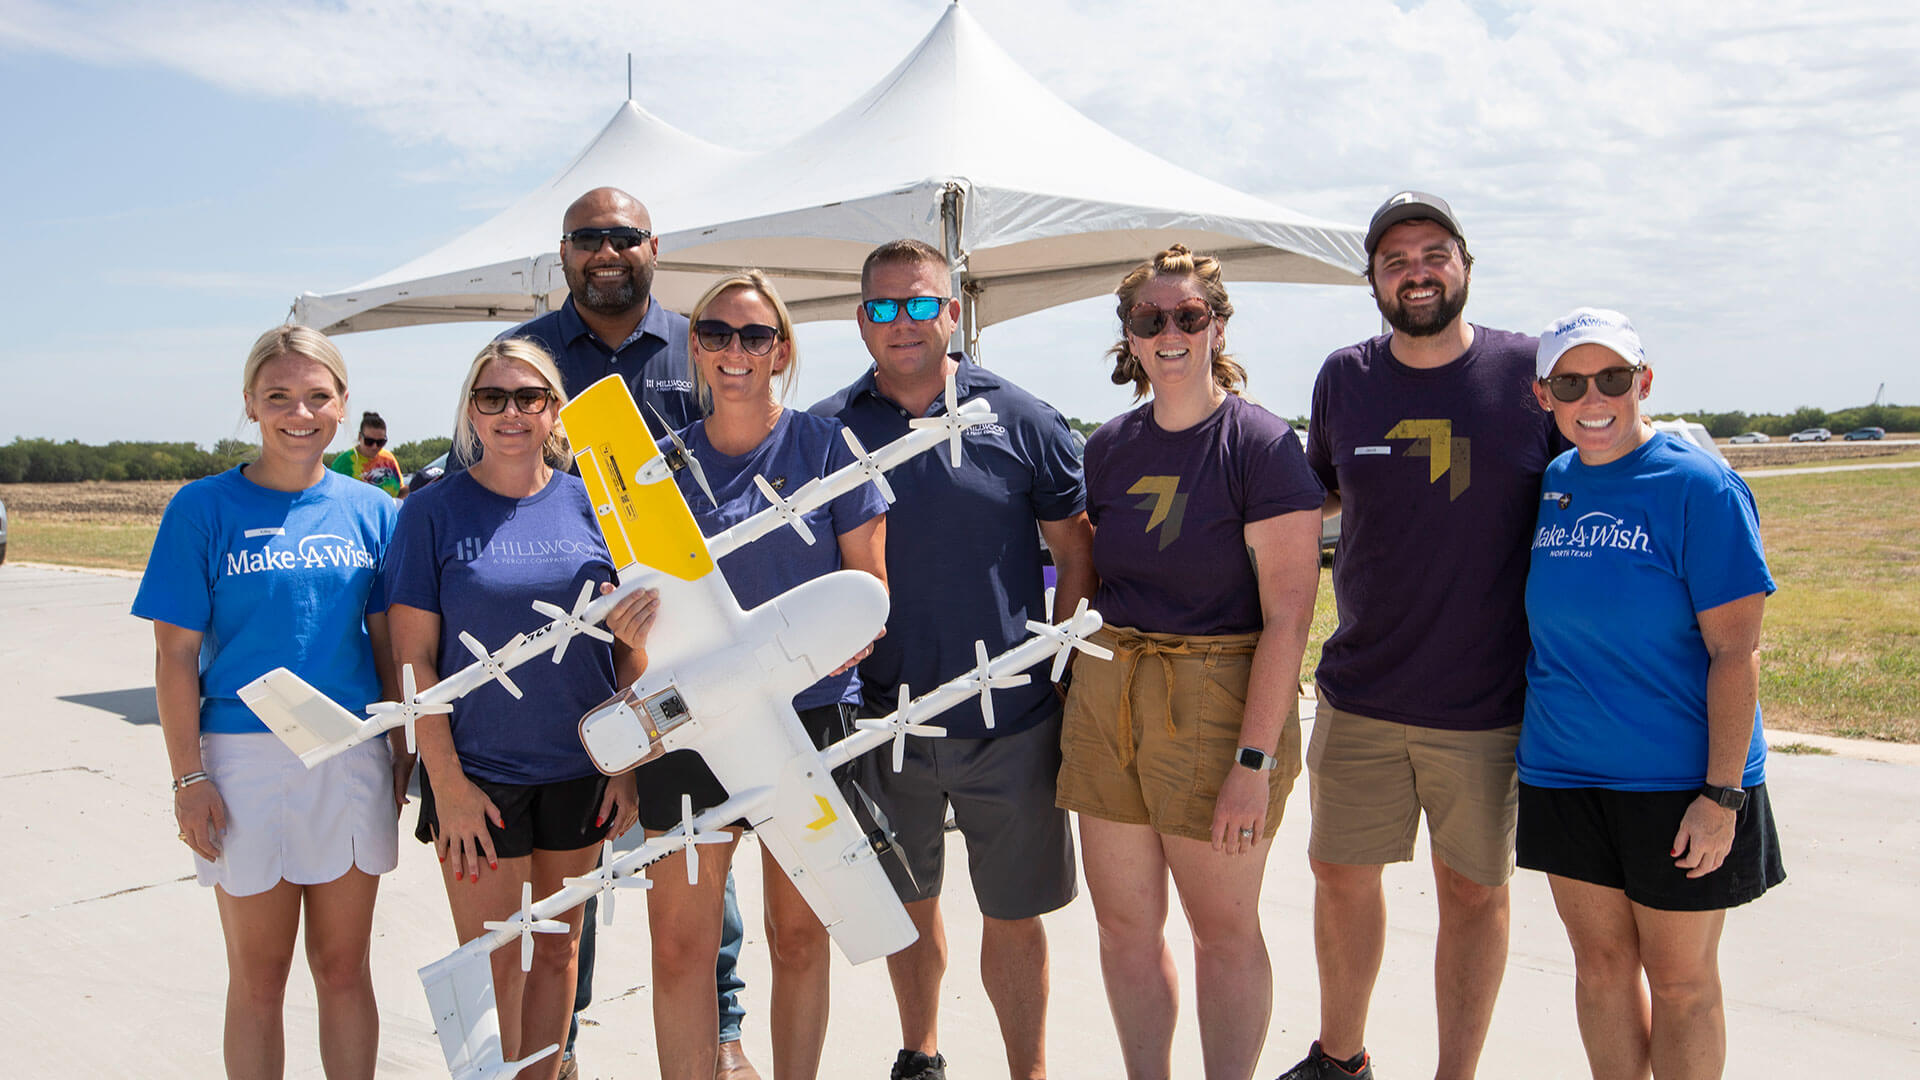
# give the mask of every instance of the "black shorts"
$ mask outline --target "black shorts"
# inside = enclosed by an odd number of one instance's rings
[[[1520,783],[1517,837],[1517,865],[1625,892],[1628,899],[1647,908],[1677,911],[1721,910],[1749,902],[1785,879],[1778,839],[1765,784],[1748,789],[1748,800],[1737,816],[1733,843],[1723,864],[1712,873],[1689,880],[1686,870],[1675,866],[1671,846],[1682,818],[1699,791],[1622,791],[1598,788],[1549,788]]]
[[[640,767],[636,772],[640,823],[645,829],[658,832],[673,829],[681,824],[681,794],[690,795],[695,814],[724,802],[729,796],[697,751],[684,749],[673,751]],[[798,710],[797,715],[816,749],[821,749],[849,735],[854,706],[842,703]],[[746,822],[742,819],[730,823],[730,827],[746,827]],[[845,768],[834,773],[837,778]]]
[[[498,783],[469,777],[499,809],[505,826],[487,823],[498,858],[516,858],[530,856],[534,850],[569,851],[594,846],[605,838],[610,823],[595,824],[608,779],[596,773],[580,778],[533,785]],[[415,835],[422,843],[432,843],[438,826],[435,798],[425,768],[419,771],[421,803]]]

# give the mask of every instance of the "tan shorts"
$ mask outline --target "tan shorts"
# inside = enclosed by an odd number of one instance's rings
[[[1115,651],[1111,662],[1084,655],[1077,658],[1065,713],[1056,805],[1115,822],[1150,825],[1162,834],[1210,841],[1215,802],[1238,745],[1253,652],[1260,635],[1184,636],[1136,632],[1123,627],[1105,627],[1091,639]],[[1267,839],[1278,829],[1285,801],[1302,766],[1297,700],[1287,719],[1277,753],[1280,763],[1271,775],[1264,828]]]
[[[1322,698],[1307,750],[1312,811],[1309,855],[1325,863],[1375,865],[1412,859],[1420,812],[1425,810],[1434,857],[1481,886],[1504,885],[1513,871],[1517,796],[1516,751],[1521,725],[1473,732],[1432,729],[1355,715],[1327,706]]]

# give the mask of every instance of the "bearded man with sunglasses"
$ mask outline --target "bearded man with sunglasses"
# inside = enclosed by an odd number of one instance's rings
[[[985,396],[997,420],[967,430],[963,463],[956,469],[945,452],[920,455],[889,474],[898,499],[887,511],[886,563],[892,606],[885,634],[860,666],[865,714],[885,716],[911,687],[923,692],[974,667],[976,639],[995,655],[1027,637],[1026,620],[1056,621],[1092,593],[1091,544],[1081,467],[1068,426],[1057,410],[947,347],[959,316],[945,256],[924,242],[900,239],[870,252],[863,269],[859,329],[875,365],[857,381],[810,410],[842,420],[867,447],[876,448],[908,433],[910,421]],[[982,916],[981,972],[1016,1080],[1044,1077],[1048,959],[1042,915],[1069,903],[1077,892],[1074,853],[1067,815],[1053,805],[1059,765],[1060,699],[1044,676],[1024,686],[994,691],[992,728],[981,713],[955,709],[944,716],[948,738],[909,741],[901,773],[884,754],[859,759],[859,781],[886,810],[914,880],[885,863],[920,935],[914,945],[887,958],[905,1043],[892,1069],[893,1080],[945,1080],[945,1058],[938,1052],[938,1007],[947,951],[939,902],[948,807],[967,845],[970,876]],[[1052,614],[1045,609],[1039,536],[1053,552],[1058,581]],[[956,402],[943,397],[947,378],[954,379]]]
[[[675,431],[701,418],[692,388],[688,317],[651,302],[650,292],[659,249],[647,209],[637,198],[619,188],[601,187],[579,196],[564,213],[559,253],[569,295],[560,308],[516,326],[499,337],[535,340],[553,357],[568,395],[577,394],[609,374],[619,374],[646,415],[658,414]],[[716,975],[720,1020],[720,1080],[757,1080],[759,1074],[745,1058],[740,1041],[744,1011],[738,997],[745,984],[736,971],[743,930],[730,875],[725,896],[724,931]],[[577,1013],[591,1003],[597,900],[589,900],[580,942],[579,981],[575,1019],[564,1053],[563,1080],[573,1066],[573,1042],[578,1030]],[[449,456],[450,467],[464,467],[457,454]]]
[[[1307,752],[1313,818],[1308,853],[1315,880],[1315,936],[1321,1012],[1320,1037],[1282,1080],[1371,1078],[1364,1027],[1386,940],[1383,864],[1411,860],[1421,812],[1426,814],[1439,907],[1435,976],[1438,1040],[1437,1080],[1472,1077],[1484,1045],[1506,960],[1516,812],[1515,751],[1524,704],[1528,642],[1524,590],[1540,475],[1561,445],[1532,396],[1535,337],[1470,324],[1463,319],[1472,263],[1458,221],[1444,199],[1408,190],[1390,197],[1373,215],[1365,240],[1368,280],[1390,333],[1335,351],[1325,362],[1314,387],[1306,457],[1329,493],[1324,513],[1343,517],[1332,577],[1340,619],[1317,668],[1318,705]]]

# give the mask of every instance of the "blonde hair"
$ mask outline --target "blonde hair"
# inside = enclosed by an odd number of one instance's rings
[[[536,342],[522,337],[491,341],[478,352],[466,375],[457,400],[454,430],[455,457],[469,461],[477,460],[480,454],[479,436],[468,416],[471,395],[481,374],[488,365],[494,363],[522,365],[540,376],[554,396],[547,409],[556,410],[566,405],[569,399],[559,372],[550,354]],[[569,464],[568,447],[563,425],[556,414],[553,427],[542,448],[546,462],[556,468],[564,468]]]
[[[774,348],[785,342],[788,352],[786,367],[775,375],[776,400],[785,403],[797,374],[798,360],[797,344],[794,340],[794,324],[788,308],[765,272],[756,268],[745,268],[723,278],[711,286],[694,305],[689,317],[689,365],[696,398],[703,414],[709,415],[713,412],[712,393],[694,356],[699,347],[697,334],[692,326],[704,318],[708,309],[724,294],[736,288],[759,293],[773,309],[778,337]]]
[[[1247,376],[1246,369],[1225,352],[1224,329],[1234,310],[1226,291],[1221,264],[1214,256],[1193,254],[1185,245],[1176,242],[1129,272],[1116,289],[1117,313],[1122,325],[1120,341],[1107,352],[1115,365],[1110,380],[1121,387],[1132,383],[1136,402],[1147,395],[1151,382],[1129,343],[1125,322],[1142,288],[1154,276],[1194,278],[1212,311],[1214,322],[1221,332],[1215,339],[1210,368],[1215,382],[1228,393],[1242,396]]]
[[[298,356],[320,364],[330,373],[340,394],[346,395],[348,382],[346,367],[341,352],[327,336],[309,327],[289,324],[274,328],[261,334],[252,346],[243,369],[242,394],[251,393],[260,370],[266,363],[282,355]]]

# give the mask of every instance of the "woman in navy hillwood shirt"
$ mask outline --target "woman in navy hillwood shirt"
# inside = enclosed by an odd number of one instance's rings
[[[484,346],[466,374],[455,421],[457,455],[473,461],[476,443],[485,449],[479,460],[407,499],[393,538],[392,623],[396,659],[412,666],[417,686],[428,686],[473,660],[458,636],[464,631],[493,650],[549,621],[530,605],[538,599],[570,609],[586,584],[611,592],[614,571],[582,480],[559,469],[568,461],[557,415],[565,399],[554,363],[538,344],[510,338]],[[416,838],[436,845],[459,942],[471,941],[488,921],[505,920],[521,907],[523,884],[543,898],[596,865],[602,839],[623,833],[636,819],[633,774],[606,778],[597,771],[577,735],[581,716],[641,674],[657,594],[643,590],[615,607],[604,623],[616,640],[610,645],[582,635],[569,641],[564,656],[543,658],[514,669],[519,698],[492,681],[459,698],[450,717],[424,716],[417,724],[423,798]],[[570,933],[536,935],[531,970],[523,974],[516,949],[497,949],[491,957],[503,1057],[510,1060],[566,1039],[574,997],[582,907],[562,914]],[[557,1054],[529,1066],[521,1075],[552,1080],[563,1064]]]
[[[291,325],[260,335],[243,370],[246,415],[259,424],[261,444],[257,460],[185,486],[167,506],[132,612],[154,622],[158,709],[172,770],[178,835],[194,852],[199,882],[215,887],[229,966],[223,1058],[230,1076],[280,1076],[285,1064],[282,1006],[289,965],[304,914],[307,958],[319,1005],[321,1055],[329,1077],[372,1077],[377,1056],[379,1023],[369,963],[371,922],[379,875],[397,865],[397,814],[412,761],[402,754],[397,768],[385,740],[371,740],[310,770],[239,701],[238,688],[284,665],[342,707],[359,714],[391,686],[381,565],[394,524],[395,502],[376,488],[328,471],[323,454],[346,414],[347,379],[340,353],[323,334]]]
[[[1595,1077],[1720,1076],[1725,1061],[1725,1027],[1716,955],[1727,909],[1754,899],[1784,879],[1764,776],[1766,750],[1757,700],[1758,644],[1765,599],[1774,589],[1762,549],[1753,495],[1725,464],[1692,444],[1651,428],[1639,410],[1653,379],[1636,332],[1619,312],[1581,307],[1546,329],[1538,343],[1536,396],[1574,447],[1546,469],[1525,597],[1533,648],[1519,751],[1518,865],[1546,872],[1575,954],[1578,1023]]]

